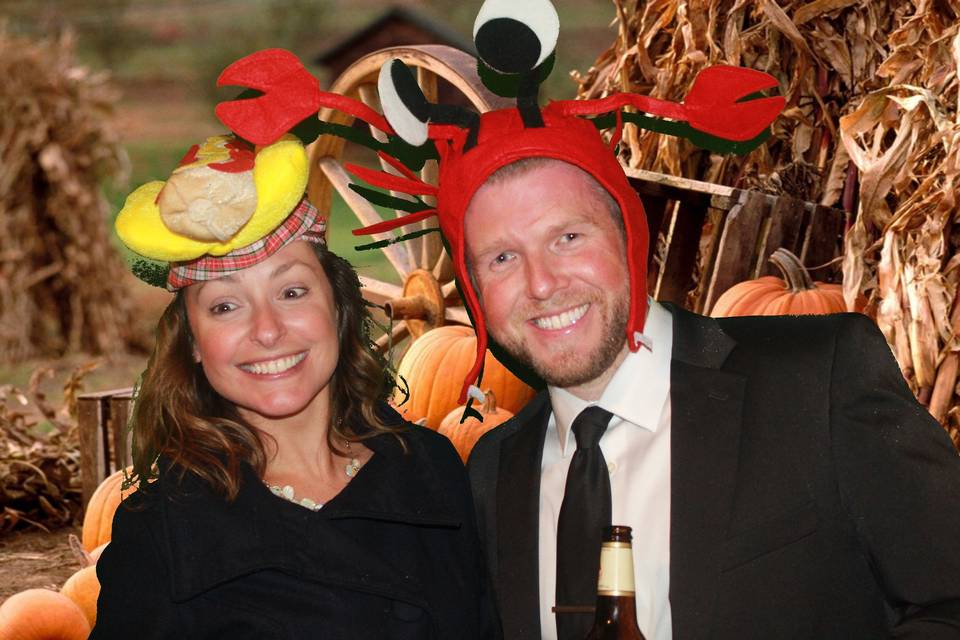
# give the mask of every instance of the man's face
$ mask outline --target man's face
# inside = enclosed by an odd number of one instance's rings
[[[565,388],[582,386],[603,376],[625,354],[630,288],[623,233],[610,214],[608,204],[586,172],[560,161],[538,165],[481,187],[475,194],[465,216],[466,258],[475,282],[490,335],[512,355],[532,367],[548,384]]]

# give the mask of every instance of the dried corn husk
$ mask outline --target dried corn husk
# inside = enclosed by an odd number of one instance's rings
[[[36,42],[9,34],[0,27],[0,190],[0,361],[13,362],[32,357],[55,356],[71,350],[104,353],[123,348],[131,341],[132,306],[119,284],[126,266],[110,241],[107,206],[99,188],[102,178],[122,175],[126,160],[108,117],[116,96],[103,74],[94,74],[75,64],[70,37]]]
[[[846,234],[842,270],[848,307],[862,293],[891,347],[911,388],[960,447],[960,398],[957,394],[960,318],[957,283],[960,278],[960,230],[954,230],[960,156],[960,0],[891,0],[613,0],[617,10],[617,39],[586,74],[574,74],[582,98],[595,98],[626,89],[672,100],[683,99],[698,71],[711,64],[735,64],[763,70],[777,77],[788,104],[767,142],[744,158],[720,158],[655,133],[630,131],[621,146],[624,163],[630,166],[739,187],[758,188],[848,209],[852,222]]]
[[[77,394],[81,391],[83,377],[97,366],[97,361],[75,368],[63,386],[63,401],[60,407],[53,407],[38,388],[42,380],[56,374],[52,368],[35,369],[26,392],[8,384],[0,386],[0,534],[34,526],[46,530],[72,524],[78,516],[81,506],[79,439],[76,409]]]

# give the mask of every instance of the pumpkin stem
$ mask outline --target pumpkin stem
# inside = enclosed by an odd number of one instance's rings
[[[496,412],[497,408],[495,395],[491,389],[484,391],[484,400],[482,408],[482,414],[491,414]]]
[[[788,250],[783,248],[778,248],[769,256],[769,261],[775,265],[781,273],[791,292],[796,293],[804,291],[817,289],[808,272],[802,264],[797,256]]]
[[[82,544],[78,537],[74,534],[68,534],[68,543],[72,552],[82,568],[92,565],[94,562],[90,554],[83,549]]]

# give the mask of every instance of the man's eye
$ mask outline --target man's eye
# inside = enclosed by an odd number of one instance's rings
[[[307,294],[308,289],[305,287],[291,287],[283,291],[283,297],[286,299],[294,299],[299,298]]]
[[[562,241],[569,242],[575,240],[580,237],[580,233],[570,232],[563,234]]]
[[[494,268],[498,268],[508,262],[512,259],[512,255],[505,252],[500,254],[493,258],[491,265]]]

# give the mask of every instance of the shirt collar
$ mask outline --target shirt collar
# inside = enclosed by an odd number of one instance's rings
[[[650,348],[642,347],[636,352],[629,351],[597,402],[588,402],[559,387],[548,387],[558,437],[563,451],[567,451],[567,438],[573,421],[588,405],[597,404],[621,419],[654,432],[659,426],[661,413],[669,393],[673,330],[672,323],[672,314],[657,302],[651,300],[643,332],[650,341]]]

